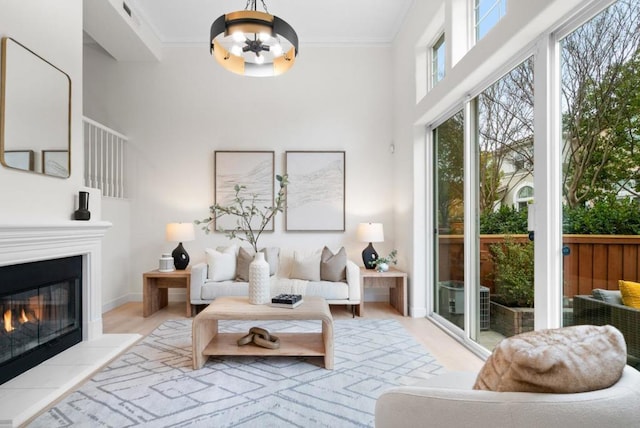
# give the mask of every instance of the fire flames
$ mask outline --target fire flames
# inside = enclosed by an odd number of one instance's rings
[[[6,310],[4,314],[4,328],[6,332],[10,332],[16,329],[13,325],[12,314],[14,313],[10,310]],[[23,308],[17,320],[21,325],[25,323],[30,321],[29,320]]]

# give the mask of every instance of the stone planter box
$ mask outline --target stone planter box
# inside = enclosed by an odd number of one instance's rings
[[[490,329],[508,337],[525,332],[534,330],[534,308],[515,308],[504,306],[491,300],[490,305]]]

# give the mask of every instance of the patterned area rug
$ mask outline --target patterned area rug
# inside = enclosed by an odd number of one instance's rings
[[[65,427],[69,426],[104,427],[188,427],[373,427],[375,402],[382,392],[396,385],[410,385],[445,371],[434,358],[395,320],[334,320],[335,348],[335,370],[324,370],[322,358],[313,357],[211,357],[202,369],[193,371],[191,355],[191,320],[167,321],[152,333],[30,424],[31,427]],[[220,321],[220,331],[248,331],[250,327],[258,325],[272,332],[320,331],[320,321]]]

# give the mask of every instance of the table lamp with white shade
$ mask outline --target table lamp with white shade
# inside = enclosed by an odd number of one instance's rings
[[[369,242],[368,246],[362,251],[363,262],[366,269],[374,269],[374,266],[370,265],[370,262],[374,261],[378,258],[378,254],[373,247],[372,242],[383,242],[384,238],[383,225],[380,223],[359,223],[357,230],[357,239],[361,242]]]
[[[173,250],[172,255],[175,267],[178,270],[185,270],[189,263],[190,259],[188,254],[181,243],[195,240],[194,226],[193,223],[169,223],[166,227],[166,240],[172,242],[179,242],[178,246]]]

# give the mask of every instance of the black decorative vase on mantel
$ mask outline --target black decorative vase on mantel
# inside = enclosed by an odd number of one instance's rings
[[[74,219],[77,220],[86,221],[90,220],[90,212],[88,209],[89,193],[85,191],[79,191],[79,208],[74,213]]]

